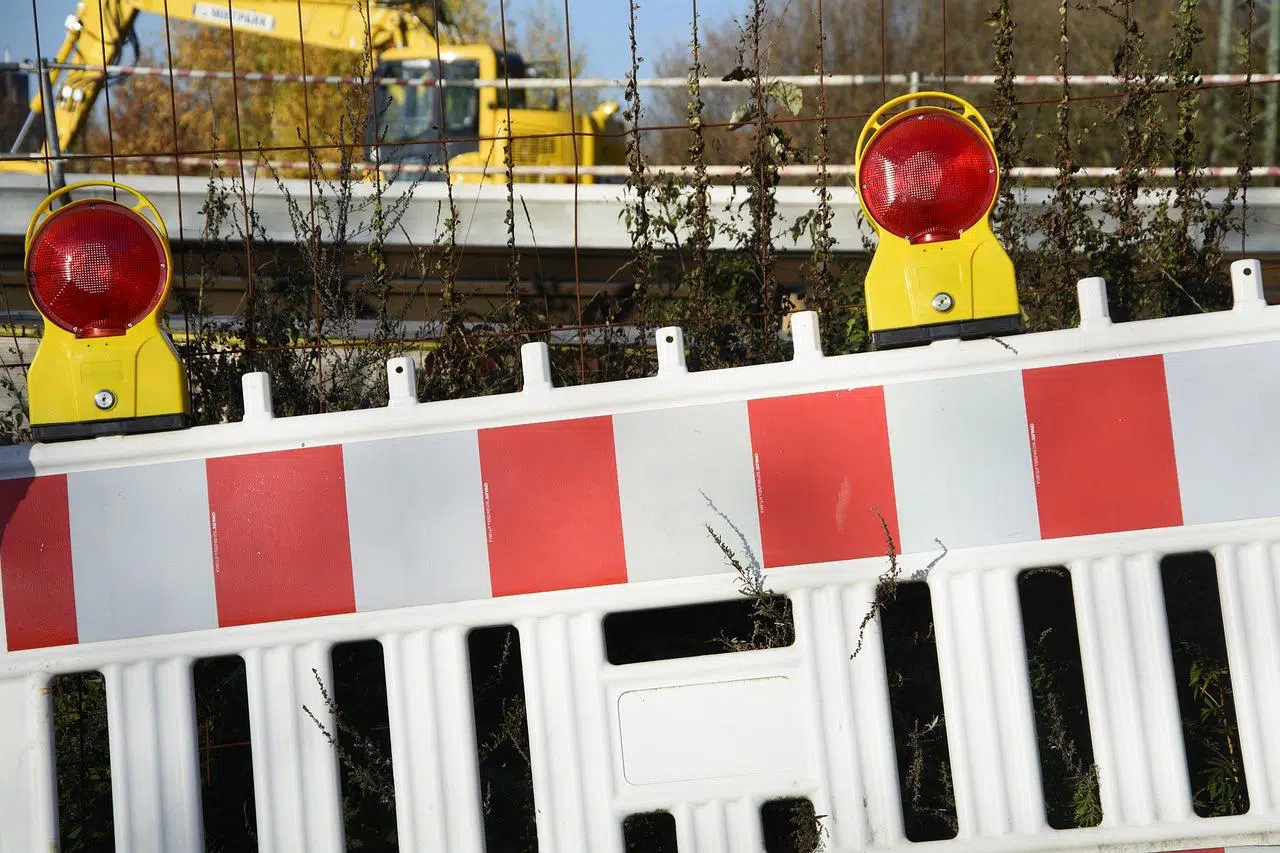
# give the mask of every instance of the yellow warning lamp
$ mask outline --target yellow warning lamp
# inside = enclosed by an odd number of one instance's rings
[[[186,372],[159,321],[171,284],[171,261],[167,233],[155,206],[139,192],[115,182],[91,181],[64,187],[47,196],[33,215],[25,237],[25,270],[30,297],[45,320],[43,334],[27,375],[32,436],[39,442],[186,428],[190,409]],[[55,209],[55,202],[91,188],[132,196],[133,206],[104,197],[83,197]]]
[[[883,105],[867,121],[858,139],[855,173],[860,203],[880,238],[865,280],[865,298],[872,341],[879,349],[947,338],[969,338],[1018,332],[1022,329],[1015,273],[1010,258],[991,230],[989,218],[999,189],[999,168],[990,127],[972,105],[960,98],[941,92],[918,92],[896,98]],[[943,101],[946,105],[902,106],[916,101]]]

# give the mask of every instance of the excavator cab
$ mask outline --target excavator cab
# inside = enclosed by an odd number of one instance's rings
[[[574,179],[573,165],[623,164],[626,148],[613,140],[622,136],[615,114],[619,106],[609,101],[585,116],[532,104],[526,88],[509,88],[500,81],[527,79],[528,67],[521,56],[486,46],[454,46],[440,52],[439,58],[407,55],[403,50],[388,51],[377,67],[378,77],[397,81],[379,85],[371,109],[366,135],[369,159],[384,166],[433,167],[426,179],[443,180],[444,174],[437,168],[448,160],[453,180],[462,183],[505,181],[506,146],[510,144],[512,163],[517,167],[553,167],[552,173],[516,174],[516,182],[565,182]],[[497,85],[447,85],[478,80],[498,80]],[[593,175],[577,175],[584,184],[596,181]]]
[[[460,154],[479,151],[481,133],[480,106],[483,90],[471,87],[435,85],[418,81],[460,81],[480,79],[480,62],[470,57],[438,62],[434,59],[412,59],[384,61],[377,67],[378,78],[397,78],[404,83],[378,85],[372,105],[367,130],[370,161],[388,165],[439,165]]]
[[[519,54],[499,52],[488,47],[473,47],[445,49],[437,58],[397,57],[393,51],[377,67],[378,78],[403,81],[378,85],[366,133],[371,161],[390,166],[439,166],[448,160],[451,165],[482,166],[488,172],[502,173],[504,168],[503,140],[509,108],[519,157],[520,137],[532,117],[536,125],[550,111],[526,109],[527,90],[498,86],[450,85],[479,80],[525,79],[527,67]],[[459,179],[467,181],[482,177],[465,173]],[[441,172],[431,172],[428,179],[442,179]]]

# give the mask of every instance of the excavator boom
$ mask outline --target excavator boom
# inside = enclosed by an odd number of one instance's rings
[[[78,4],[75,14],[68,18],[66,35],[55,57],[54,65],[104,66],[118,64],[139,13],[153,13],[174,20],[330,49],[379,55],[393,49],[433,57],[438,50],[433,12],[423,4],[370,4],[341,0],[239,0],[233,5],[217,0],[190,3],[166,0],[92,0]],[[60,150],[65,150],[79,136],[107,77],[102,71],[55,68],[49,71]],[[38,91],[30,106],[32,113],[41,114],[44,105]],[[457,37],[450,33],[440,43],[451,44]]]

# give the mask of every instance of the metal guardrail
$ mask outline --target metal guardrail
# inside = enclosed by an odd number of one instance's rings
[[[590,185],[515,184],[517,245],[544,250],[573,248],[576,217],[578,247],[593,250],[627,250],[633,245],[623,215],[632,196],[625,186],[604,184]],[[204,238],[205,220],[201,210],[210,192],[209,178],[131,175],[127,180],[156,203],[175,241],[199,241]],[[505,185],[456,185],[452,193],[459,212],[458,244],[477,247],[506,247],[508,202]],[[439,239],[447,190],[443,182],[416,182],[406,179],[383,185],[388,197],[397,198],[412,187],[413,196],[396,232],[386,236],[388,245],[430,245]],[[297,239],[289,209],[290,201],[306,206],[310,183],[300,179],[277,180],[264,176],[248,182],[247,197],[267,238],[286,245]],[[48,192],[46,180],[38,175],[10,175],[0,189],[0,240],[18,241],[26,231],[29,215]],[[1246,251],[1269,255],[1280,252],[1280,188],[1251,188],[1248,195]],[[780,251],[808,252],[813,246],[808,230],[803,228],[794,241],[788,232],[795,222],[813,209],[818,199],[814,187],[782,186],[777,189],[778,211],[775,246]],[[873,236],[862,217],[855,190],[848,185],[830,187],[836,252],[862,253],[864,240]],[[714,185],[710,191],[710,213],[720,223],[739,221],[745,189]],[[368,231],[372,182],[357,182],[352,188],[353,200],[348,233],[358,243]],[[1027,216],[1042,211],[1052,195],[1048,188],[1018,188],[1015,197]],[[226,191],[238,205],[240,194],[238,177],[215,180],[213,189]],[[1161,204],[1162,194],[1148,190],[1139,196],[1140,207]],[[732,240],[720,230],[712,247],[732,248]],[[1209,191],[1209,203],[1220,203],[1226,191],[1220,188]],[[102,176],[69,173],[69,183]],[[1238,250],[1239,236],[1231,239],[1228,250]],[[1239,204],[1233,216],[1243,215]]]
[[[501,85],[516,89],[625,89],[632,85],[638,88],[669,89],[688,88],[688,77],[626,78],[557,78],[445,80],[422,76],[364,77],[232,71],[158,66],[44,62],[46,69],[151,77],[333,85],[430,86],[477,88]],[[996,75],[982,74],[939,75],[914,73],[878,75],[850,74],[768,76],[766,82],[781,82],[803,87],[827,86],[841,88],[875,85],[894,85],[918,92],[923,86],[942,85],[994,86],[1002,79]],[[1008,79],[1014,86],[1084,86],[1115,87],[1131,82],[1120,75],[1013,75]],[[516,175],[558,177],[589,175],[608,178],[627,177],[630,173],[627,166],[521,166],[512,169]],[[1280,74],[1212,74],[1200,76],[1193,84],[1200,87],[1280,84]],[[123,157],[119,159],[184,166],[208,167],[223,162],[211,157],[173,155],[167,156]],[[412,174],[446,172],[440,164],[399,164],[391,167],[374,163],[356,163],[357,171],[390,170]],[[104,158],[94,155],[76,155],[63,159],[57,151],[52,158],[42,153],[0,152],[0,160],[49,160],[59,170],[67,160]],[[1007,167],[1003,174],[1012,179],[1053,178],[1059,174],[1053,167]],[[739,89],[754,85],[752,81],[709,77],[699,79],[701,88]],[[1080,179],[1100,179],[1116,175],[1118,168],[1097,166],[1078,168],[1074,174]],[[309,170],[317,165],[309,161],[270,160],[259,164],[266,169]],[[690,175],[694,169],[680,165],[651,164],[645,170],[650,175]],[[813,177],[819,174],[818,166],[791,164],[780,167],[782,177]],[[456,175],[489,175],[503,170],[496,166],[452,166],[447,170]],[[1204,167],[1196,170],[1202,177],[1221,178],[1238,176],[1242,170],[1232,167]],[[1181,86],[1186,82],[1164,75],[1152,75],[1143,82],[1154,87]],[[0,63],[0,69],[39,74],[39,63],[30,62]],[[1252,178],[1280,176],[1280,166],[1255,166],[1248,170]],[[821,169],[831,176],[853,175],[853,164],[831,164]],[[705,169],[710,176],[731,176],[739,173],[739,166],[717,165]],[[1176,169],[1160,167],[1143,172],[1150,178],[1171,178],[1177,174]]]
[[[356,173],[459,175],[505,175],[503,166],[475,166],[410,163],[390,164],[355,162],[344,166]],[[216,168],[240,162],[233,153],[221,158],[175,155],[77,155],[68,155],[64,160],[100,162],[113,159],[124,163],[141,162],[187,167]],[[522,165],[514,165],[511,170],[515,177],[566,177],[589,176],[619,179],[631,176],[631,168],[624,165],[590,166]],[[341,164],[323,161],[298,161],[255,158],[244,159],[250,169],[274,171],[314,171],[318,173],[335,172]],[[835,163],[820,167],[809,164],[787,164],[776,168],[781,178],[817,178],[821,173],[833,177],[848,178],[856,173],[856,165]],[[1280,177],[1280,166],[1255,166],[1245,170],[1235,167],[1200,167],[1191,171],[1197,176],[1213,178],[1233,178],[1247,174],[1252,178]],[[1054,167],[1011,167],[1001,171],[1005,177],[1015,179],[1057,178],[1061,171]],[[697,172],[694,167],[685,165],[646,164],[642,172],[649,176],[676,176],[691,179]],[[1116,167],[1078,167],[1072,174],[1078,179],[1104,179],[1121,174],[1122,170]],[[708,165],[702,170],[710,177],[730,177],[745,174],[744,167],[737,165]],[[1173,167],[1157,167],[1142,170],[1143,177],[1161,179],[1176,178],[1181,173]],[[0,160],[13,159],[37,161],[47,159],[41,153],[0,155]]]
[[[633,82],[625,78],[441,79],[423,76],[362,77],[336,75],[311,75],[184,68],[167,66],[67,63],[45,62],[47,69],[183,79],[209,79],[291,83],[349,85],[441,86],[456,88],[481,88],[500,86],[516,89],[625,89],[634,84],[637,88],[684,89],[691,85],[688,77],[639,77]],[[911,72],[884,74],[765,75],[765,83],[780,82],[808,88],[823,86],[837,88],[877,85],[916,86],[939,84],[983,86],[995,86],[1002,78],[988,74],[926,74]],[[1045,75],[1010,75],[1009,81],[1016,86],[1119,86],[1131,81],[1121,76],[1100,74]],[[1195,83],[1205,86],[1264,85],[1280,83],[1280,74],[1202,74]],[[703,89],[741,89],[755,85],[752,80],[730,80],[717,77],[701,77],[697,82]],[[0,63],[0,69],[39,73],[35,62]],[[1178,86],[1185,82],[1166,75],[1153,75],[1145,81],[1155,86]]]

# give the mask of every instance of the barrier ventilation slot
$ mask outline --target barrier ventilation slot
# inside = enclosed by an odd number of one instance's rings
[[[1237,724],[1214,557],[1206,551],[1164,556],[1160,564],[1173,665],[1195,813],[1203,818],[1247,813],[1250,805]]]
[[[54,727],[55,772],[57,781],[58,815],[60,844],[61,850],[113,851],[115,847],[106,687],[102,673],[93,671],[60,675],[51,679],[49,689]]]
[[[345,840],[347,850],[367,849],[398,850],[394,783],[384,658],[382,644],[375,640],[335,644],[331,652],[333,682],[331,696],[337,732],[329,732],[338,739]]]
[[[485,838],[486,853],[536,853],[538,845],[526,703],[519,634],[513,625],[473,629],[468,636],[468,643]]]
[[[196,735],[200,758],[199,767],[206,850],[255,850],[257,834],[254,778],[245,662],[238,654],[197,660],[193,666],[196,713]]]
[[[616,612],[607,615],[602,622],[608,662],[616,665],[717,654],[757,648],[775,648],[793,645],[795,633],[790,601],[785,596],[769,595],[694,604]]]
[[[926,583],[914,582],[898,585],[892,598],[885,603],[881,613],[884,649],[905,831],[910,841],[933,841],[955,837],[958,829],[930,594]]]
[[[823,827],[812,803],[808,798],[785,798],[767,801],[760,807],[764,842],[766,853],[816,853],[824,849]]]
[[[678,853],[676,824],[673,816],[667,811],[655,811],[629,815],[623,820],[624,853]]]
[[[1101,822],[1102,814],[1087,705],[1070,573],[1064,566],[1027,569],[1019,574],[1018,587],[1036,729],[1037,743],[1047,821],[1055,830],[1095,826]]]

